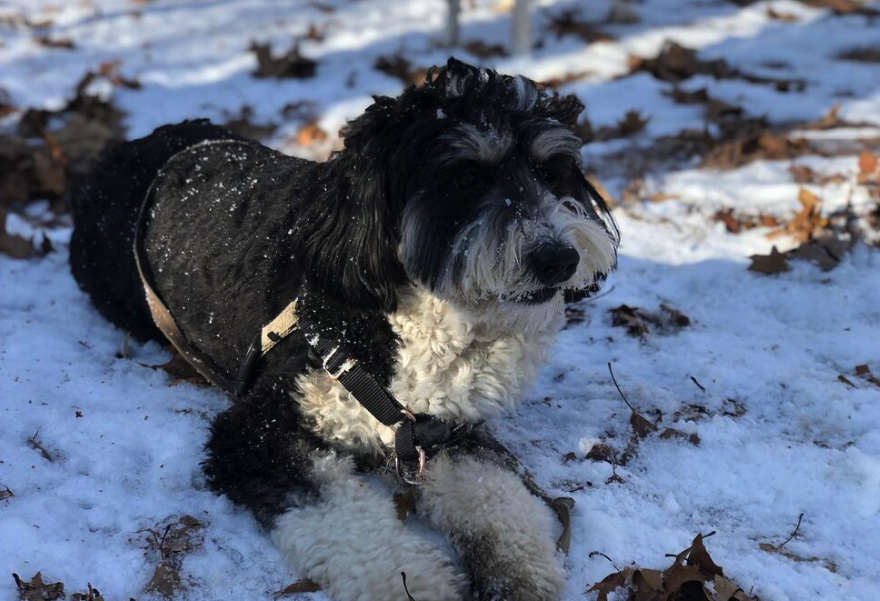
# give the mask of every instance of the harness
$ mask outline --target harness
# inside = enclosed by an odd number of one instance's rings
[[[189,342],[156,289],[154,278],[146,259],[143,241],[147,222],[146,218],[156,181],[146,193],[136,224],[133,246],[134,257],[151,315],[156,325],[185,360],[193,366],[205,379],[237,399],[246,392],[261,358],[284,339],[299,330],[310,347],[310,354],[318,360],[326,376],[342,385],[376,420],[388,427],[397,426],[393,453],[398,479],[413,485],[424,475],[428,456],[463,440],[473,428],[474,424],[456,424],[425,414],[415,414],[407,409],[377,381],[375,377],[351,356],[341,341],[342,336],[331,328],[320,326],[297,310],[300,299],[295,299],[258,332],[249,346],[240,365],[237,376],[233,377],[210,357]]]
[[[295,299],[257,333],[246,352],[236,377],[232,377],[210,357],[189,342],[156,290],[154,278],[144,255],[143,239],[146,229],[146,216],[155,184],[155,180],[146,193],[138,216],[133,243],[133,253],[151,315],[157,327],[186,361],[211,383],[237,399],[246,392],[260,359],[280,342],[295,332],[301,331],[312,352],[329,378],[340,383],[373,417],[386,426],[398,426],[395,434],[394,459],[398,478],[407,484],[418,485],[425,474],[427,457],[440,450],[466,441],[475,424],[454,424],[426,414],[414,414],[408,410],[375,379],[345,348],[339,335],[328,328],[323,328],[296,310],[300,299]],[[531,475],[511,452],[494,438],[480,443],[503,457],[508,465],[519,474],[527,488],[546,503],[556,514],[564,529],[556,547],[567,554],[571,535],[571,512],[575,501],[569,497],[552,498],[537,485]]]

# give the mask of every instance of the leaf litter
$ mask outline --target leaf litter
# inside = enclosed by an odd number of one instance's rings
[[[753,601],[740,586],[724,576],[723,568],[716,564],[708,552],[703,541],[716,533],[712,532],[704,536],[699,533],[693,540],[691,546],[675,555],[672,565],[664,569],[651,569],[629,566],[609,575],[586,590],[585,593],[597,593],[596,601],[608,601],[610,594],[617,593],[617,599],[625,599],[629,601]],[[622,597],[616,591],[625,588],[626,596]]]
[[[185,555],[199,549],[204,542],[206,524],[189,515],[170,516],[152,528],[147,528],[136,533],[145,535],[144,552],[154,556],[158,556],[153,575],[145,588],[145,592],[154,592],[169,599],[187,587],[181,574],[182,563]]]

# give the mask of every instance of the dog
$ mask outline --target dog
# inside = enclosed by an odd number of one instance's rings
[[[420,601],[448,601],[469,598],[504,601],[551,601],[560,598],[566,577],[555,547],[552,515],[496,451],[479,442],[480,423],[513,408],[536,374],[564,321],[563,292],[590,288],[616,267],[619,234],[604,200],[582,174],[578,155],[582,144],[571,128],[583,107],[575,97],[552,96],[525,77],[505,75],[452,60],[430,71],[424,86],[407,88],[398,98],[381,97],[341,130],[345,146],[324,163],[288,157],[201,120],[168,126],[112,149],[73,193],[74,228],[70,248],[72,274],[104,317],[141,340],[175,338],[156,321],[154,299],[160,299],[182,337],[217,372],[239,375],[232,405],[213,419],[203,467],[209,487],[252,512],[300,576],[310,578],[338,601],[383,601],[404,596],[399,575],[404,572],[409,593]],[[418,527],[398,520],[392,498],[396,457],[399,478],[416,483]],[[252,353],[262,331],[293,306],[300,326],[284,337],[270,331],[272,351]],[[404,462],[399,439],[405,431],[418,454]],[[383,404],[378,410],[363,399],[375,393]],[[357,371],[360,388],[344,381]],[[375,417],[390,405],[394,416]]]

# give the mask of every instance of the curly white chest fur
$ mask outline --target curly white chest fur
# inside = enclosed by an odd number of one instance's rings
[[[429,414],[459,422],[476,422],[513,408],[534,377],[563,322],[560,298],[558,311],[542,314],[551,316],[542,328],[529,328],[528,332],[512,331],[500,332],[486,323],[423,290],[409,288],[401,291],[398,311],[390,316],[391,326],[402,342],[389,391],[412,412]],[[383,425],[374,418],[338,383],[319,370],[311,370],[298,378],[299,402],[303,413],[312,420],[316,434],[348,449],[381,453],[394,442],[394,429]]]

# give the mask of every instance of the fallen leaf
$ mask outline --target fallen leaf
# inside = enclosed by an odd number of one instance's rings
[[[810,7],[831,9],[835,14],[842,15],[859,14],[867,16],[877,16],[880,12],[855,0],[799,0]]]
[[[741,588],[732,582],[719,575],[715,575],[713,583],[717,599],[717,601],[745,601],[747,598]],[[741,593],[741,595],[737,597],[737,593]]]
[[[253,75],[258,78],[291,78],[304,79],[314,77],[317,69],[317,62],[304,56],[300,52],[298,43],[294,43],[291,49],[277,57],[273,56],[270,44],[260,44],[253,41],[249,49],[256,55],[257,68]]]
[[[163,560],[158,563],[151,579],[143,589],[147,592],[154,592],[170,600],[182,586],[181,579],[178,569]]]
[[[695,446],[699,446],[701,439],[697,434],[687,434],[679,430],[671,428],[667,428],[660,434],[660,438],[666,440],[675,438],[689,442]]]
[[[481,40],[474,40],[464,44],[464,49],[470,54],[483,59],[495,57],[503,57],[508,56],[507,50],[501,44],[489,44]]]
[[[4,490],[0,490],[0,501],[2,501],[11,498],[15,496],[13,492],[8,486],[4,486]]]
[[[637,601],[654,601],[663,597],[665,592],[665,586],[661,570],[643,569],[638,569],[633,571],[632,576],[632,583],[635,590],[635,597]]]
[[[592,446],[587,454],[586,453],[585,459],[593,462],[604,462],[612,464],[617,463],[614,450],[609,445],[602,443],[597,443]]]
[[[9,256],[15,259],[24,259],[31,258],[34,254],[34,248],[32,239],[27,239],[17,234],[11,234],[6,230],[7,220],[7,212],[0,206],[0,252]]]
[[[634,433],[640,438],[646,438],[650,433],[658,431],[658,426],[640,414],[639,412],[632,410],[631,412],[630,423]]]
[[[665,312],[669,317],[672,325],[678,328],[682,328],[690,326],[691,322],[690,318],[679,310],[664,303],[660,303],[661,310]]]
[[[273,123],[258,124],[253,122],[253,108],[248,105],[243,105],[238,114],[231,117],[221,126],[241,136],[254,140],[262,140],[271,136],[277,129],[277,125]]]
[[[75,593],[71,596],[72,601],[104,601],[104,598],[97,589],[93,588],[91,584],[87,583],[88,590],[84,593]]]
[[[427,75],[427,69],[413,67],[412,63],[399,52],[389,56],[381,56],[377,58],[374,64],[374,68],[400,80],[406,85],[418,85],[424,82]]]
[[[558,14],[550,16],[550,20],[547,28],[554,33],[558,39],[567,35],[572,35],[578,37],[585,42],[590,43],[612,41],[614,37],[600,30],[593,24],[578,18],[575,10],[564,10]]]
[[[29,582],[21,579],[17,574],[13,573],[12,575],[17,587],[19,598],[23,601],[52,601],[65,598],[64,588],[64,584],[60,582],[51,583],[43,581],[41,572],[37,572]]]
[[[858,62],[873,63],[880,63],[880,46],[876,47],[870,47],[854,48],[838,54],[836,58],[843,60]]]
[[[300,579],[281,590],[273,593],[274,598],[278,599],[284,596],[299,593],[303,593],[318,592],[322,590],[320,585],[309,579]]]
[[[143,367],[147,367],[154,370],[161,369],[169,374],[172,378],[168,385],[172,387],[184,382],[196,385],[202,387],[207,387],[211,384],[172,346],[166,346],[165,350],[171,352],[173,356],[169,361],[163,364],[151,365],[140,363]]]
[[[874,174],[878,168],[878,160],[877,156],[868,151],[862,151],[858,161],[860,173],[862,175],[868,176]]]
[[[857,388],[858,387],[854,384],[847,378],[843,375],[839,375],[837,380],[853,388]]]
[[[693,541],[687,559],[687,564],[695,566],[703,572],[715,575],[723,576],[723,569],[714,562],[708,553],[703,542],[703,534],[698,534]]]
[[[798,20],[796,16],[790,13],[786,13],[776,10],[771,6],[767,8],[767,14],[768,18],[784,22],[797,22]]]
[[[752,262],[748,270],[768,275],[772,275],[791,270],[790,269],[785,255],[779,252],[777,248],[773,246],[769,255],[751,255]]]
[[[871,373],[869,366],[865,364],[855,366],[855,374],[859,376],[867,375]]]
[[[38,44],[48,48],[65,49],[70,50],[76,48],[73,42],[70,38],[64,37],[55,38],[43,37],[38,37],[33,40]]]
[[[52,463],[54,460],[50,453],[44,448],[37,438],[39,431],[28,439],[27,442],[28,447],[38,452],[42,458],[50,463]]]
[[[322,142],[328,139],[328,135],[314,120],[304,125],[297,131],[296,138],[296,143],[302,146],[308,146],[317,142]]]
[[[631,576],[632,572],[631,568],[625,568],[625,569],[607,576],[604,579],[590,587],[586,592],[598,592],[597,601],[607,601],[609,593],[616,591],[619,588],[625,586]]]
[[[790,259],[810,261],[818,265],[823,271],[829,271],[838,266],[844,253],[848,250],[848,245],[844,242],[832,236],[823,236],[823,237],[811,240],[788,252],[786,255]]]

